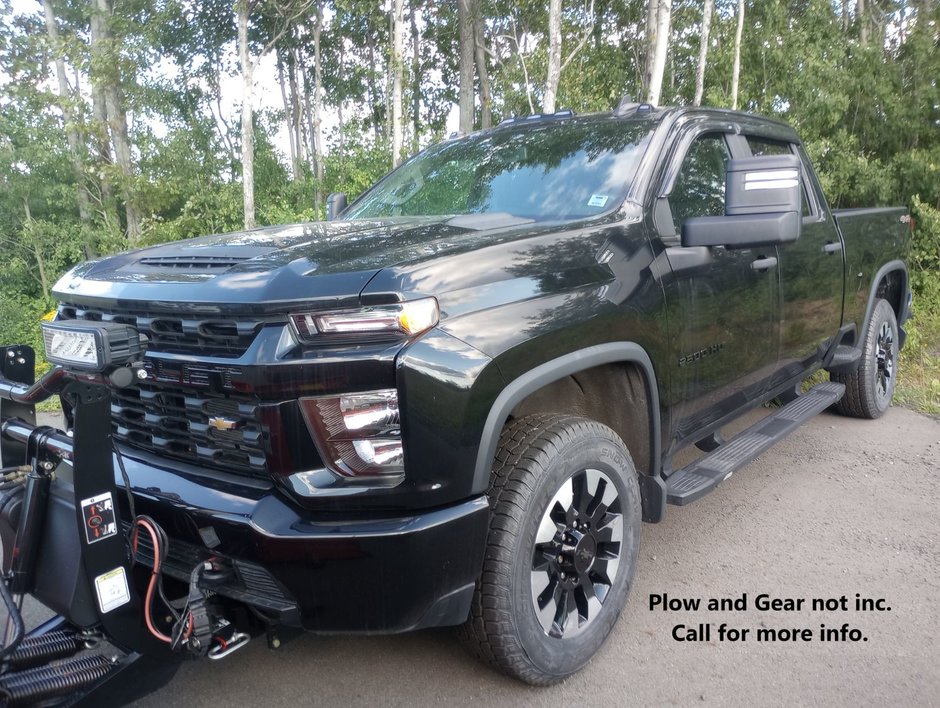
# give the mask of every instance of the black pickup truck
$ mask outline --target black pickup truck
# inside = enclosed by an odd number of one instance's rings
[[[578,116],[565,112],[507,121],[495,128],[439,143],[409,160],[348,206],[336,197],[331,221],[259,229],[152,247],[78,265],[57,283],[58,319],[115,322],[137,328],[147,347],[140,383],[112,391],[113,431],[138,512],[156,519],[170,537],[163,573],[186,582],[195,564],[210,556],[230,563],[235,572],[213,591],[270,622],[318,632],[385,633],[454,625],[477,653],[505,672],[535,685],[556,682],[580,669],[604,642],[625,603],[637,563],[641,521],[660,522],[668,505],[694,502],[814,414],[832,406],[844,414],[876,419],[890,406],[911,298],[907,269],[909,218],[902,208],[831,211],[796,131],[774,120],[728,111],[625,104],[612,113]],[[777,398],[766,417],[729,440],[720,434],[729,423]],[[802,393],[802,381],[821,368],[831,379]],[[672,461],[693,444],[699,457],[681,468]]]

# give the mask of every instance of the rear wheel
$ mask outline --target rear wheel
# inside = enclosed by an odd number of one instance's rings
[[[895,387],[898,368],[898,327],[894,310],[886,300],[880,298],[876,303],[863,340],[863,352],[857,370],[850,374],[830,374],[830,380],[845,384],[846,392],[835,408],[839,413],[855,417],[874,419],[884,414],[890,406]]]
[[[619,437],[611,429],[588,419],[555,415],[533,415],[511,422],[503,432],[494,468],[490,493],[492,516],[483,571],[474,598],[470,619],[460,631],[474,653],[501,670],[528,683],[544,685],[558,682],[582,668],[602,645],[617,620],[631,586],[638,551],[641,516],[638,481],[632,459]]]

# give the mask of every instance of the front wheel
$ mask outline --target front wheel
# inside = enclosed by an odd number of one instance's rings
[[[894,310],[885,299],[877,299],[863,341],[862,357],[855,372],[848,374],[830,374],[831,381],[846,384],[845,394],[835,407],[839,413],[855,417],[873,419],[880,417],[889,409],[895,388],[898,369],[898,327]]]
[[[556,683],[582,668],[601,647],[618,618],[631,586],[638,552],[641,517],[640,496],[636,470],[623,443],[611,429],[588,419],[559,415],[532,415],[510,422],[502,433],[490,489],[491,521],[483,571],[474,596],[470,618],[460,632],[475,654],[506,673],[533,685]]]

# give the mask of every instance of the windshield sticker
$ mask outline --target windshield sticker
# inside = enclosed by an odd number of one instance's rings
[[[588,202],[588,206],[595,207],[604,207],[608,200],[608,195],[599,195],[595,194],[591,196]]]

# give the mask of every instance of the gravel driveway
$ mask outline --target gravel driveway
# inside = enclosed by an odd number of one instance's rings
[[[586,669],[557,687],[537,690],[502,677],[467,657],[447,629],[394,637],[301,637],[272,652],[259,640],[222,662],[186,662],[170,685],[136,704],[142,706],[322,705],[575,706],[620,705],[823,705],[827,706],[938,705],[940,696],[940,421],[894,407],[882,421],[868,422],[822,414],[735,475],[712,494],[686,508],[669,507],[665,523],[644,526],[640,562],[628,606],[603,650]],[[697,611],[650,609],[652,594],[674,599],[700,599]],[[883,610],[855,611],[856,599],[881,600]],[[673,632],[701,639],[700,626],[709,625],[708,641],[675,641]],[[709,598],[725,599],[734,610],[708,611]],[[749,630],[743,641],[731,642],[728,629]],[[762,605],[778,598],[778,610],[755,608],[760,594]],[[724,623],[724,641],[717,633]]]

